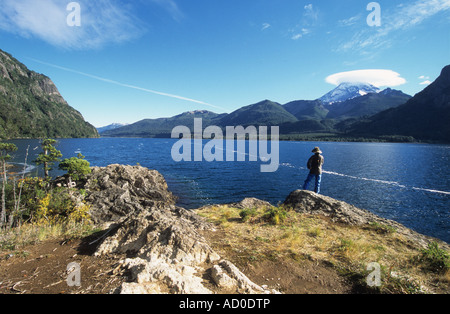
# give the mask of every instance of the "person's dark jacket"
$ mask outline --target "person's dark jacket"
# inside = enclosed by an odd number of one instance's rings
[[[315,154],[315,155],[311,157],[308,161],[307,166],[310,171],[310,174],[316,175],[320,175],[323,173],[323,169],[322,168],[324,164],[324,158],[323,156],[319,154]]]

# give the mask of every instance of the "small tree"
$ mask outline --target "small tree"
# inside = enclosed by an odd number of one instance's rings
[[[49,171],[52,170],[51,167],[54,163],[60,161],[59,157],[62,157],[62,153],[58,150],[55,148],[56,140],[52,139],[46,139],[42,141],[41,145],[43,152],[38,155],[38,157],[35,162],[38,165],[43,165],[44,167],[44,174],[46,179],[48,179],[49,175]]]
[[[2,207],[0,215],[0,228],[3,227],[6,221],[6,201],[5,190],[7,182],[6,167],[6,162],[11,159],[10,152],[14,152],[18,149],[16,145],[7,143],[0,143],[0,164],[2,171],[3,175],[2,188]]]
[[[64,159],[59,165],[59,169],[67,171],[70,178],[74,180],[74,181],[78,181],[84,179],[85,179],[86,175],[91,173],[90,163],[86,160],[85,161],[85,156],[84,156],[80,154],[79,153],[77,157],[73,157],[69,159]]]

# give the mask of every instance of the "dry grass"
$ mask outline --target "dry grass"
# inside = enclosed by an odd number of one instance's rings
[[[98,230],[91,224],[71,222],[57,222],[59,223],[35,225],[37,224],[25,224],[20,227],[5,231],[0,232],[0,252],[6,252],[19,250],[27,246],[44,242],[49,240],[60,239],[62,241],[70,239],[78,239],[86,237]]]
[[[449,272],[437,274],[426,271],[418,261],[422,251],[391,228],[380,225],[373,225],[362,227],[355,227],[333,223],[326,218],[278,209],[284,211],[285,219],[268,220],[267,212],[274,209],[248,209],[244,211],[226,206],[211,206],[197,210],[198,214],[216,224],[225,235],[221,241],[221,247],[238,260],[243,262],[271,259],[290,258],[300,261],[306,259],[326,262],[353,279],[363,281],[369,272],[366,268],[368,264],[375,262],[381,265],[383,277],[383,285],[379,292],[410,293],[430,292],[434,290],[441,292],[449,292],[450,277]]]

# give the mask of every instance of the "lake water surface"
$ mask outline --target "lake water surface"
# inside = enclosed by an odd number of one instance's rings
[[[319,145],[324,154],[325,162],[322,186],[322,194],[368,210],[380,216],[397,221],[421,233],[439,238],[450,243],[450,145],[367,143],[340,143],[280,142],[280,167],[276,173],[260,173],[260,162],[173,162],[171,155],[171,150],[176,141],[171,139],[136,139],[102,138],[100,139],[69,139],[59,140],[57,148],[62,151],[65,159],[76,156],[78,152],[82,153],[93,166],[106,166],[113,163],[133,165],[139,164],[162,173],[166,179],[170,189],[179,199],[179,205],[191,209],[208,204],[236,202],[246,197],[254,197],[268,201],[275,205],[284,201],[291,191],[301,188],[308,173],[306,163],[314,147]],[[40,151],[38,140],[18,140],[13,142],[20,147],[13,160],[17,163],[23,163],[26,149],[30,147],[29,161],[34,160]],[[41,170],[35,168],[27,170],[33,175]],[[53,176],[60,175],[59,171],[54,171]]]

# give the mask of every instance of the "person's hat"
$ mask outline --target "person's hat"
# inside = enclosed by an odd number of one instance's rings
[[[319,147],[315,147],[313,151],[311,152],[316,153],[322,154],[322,152]]]

